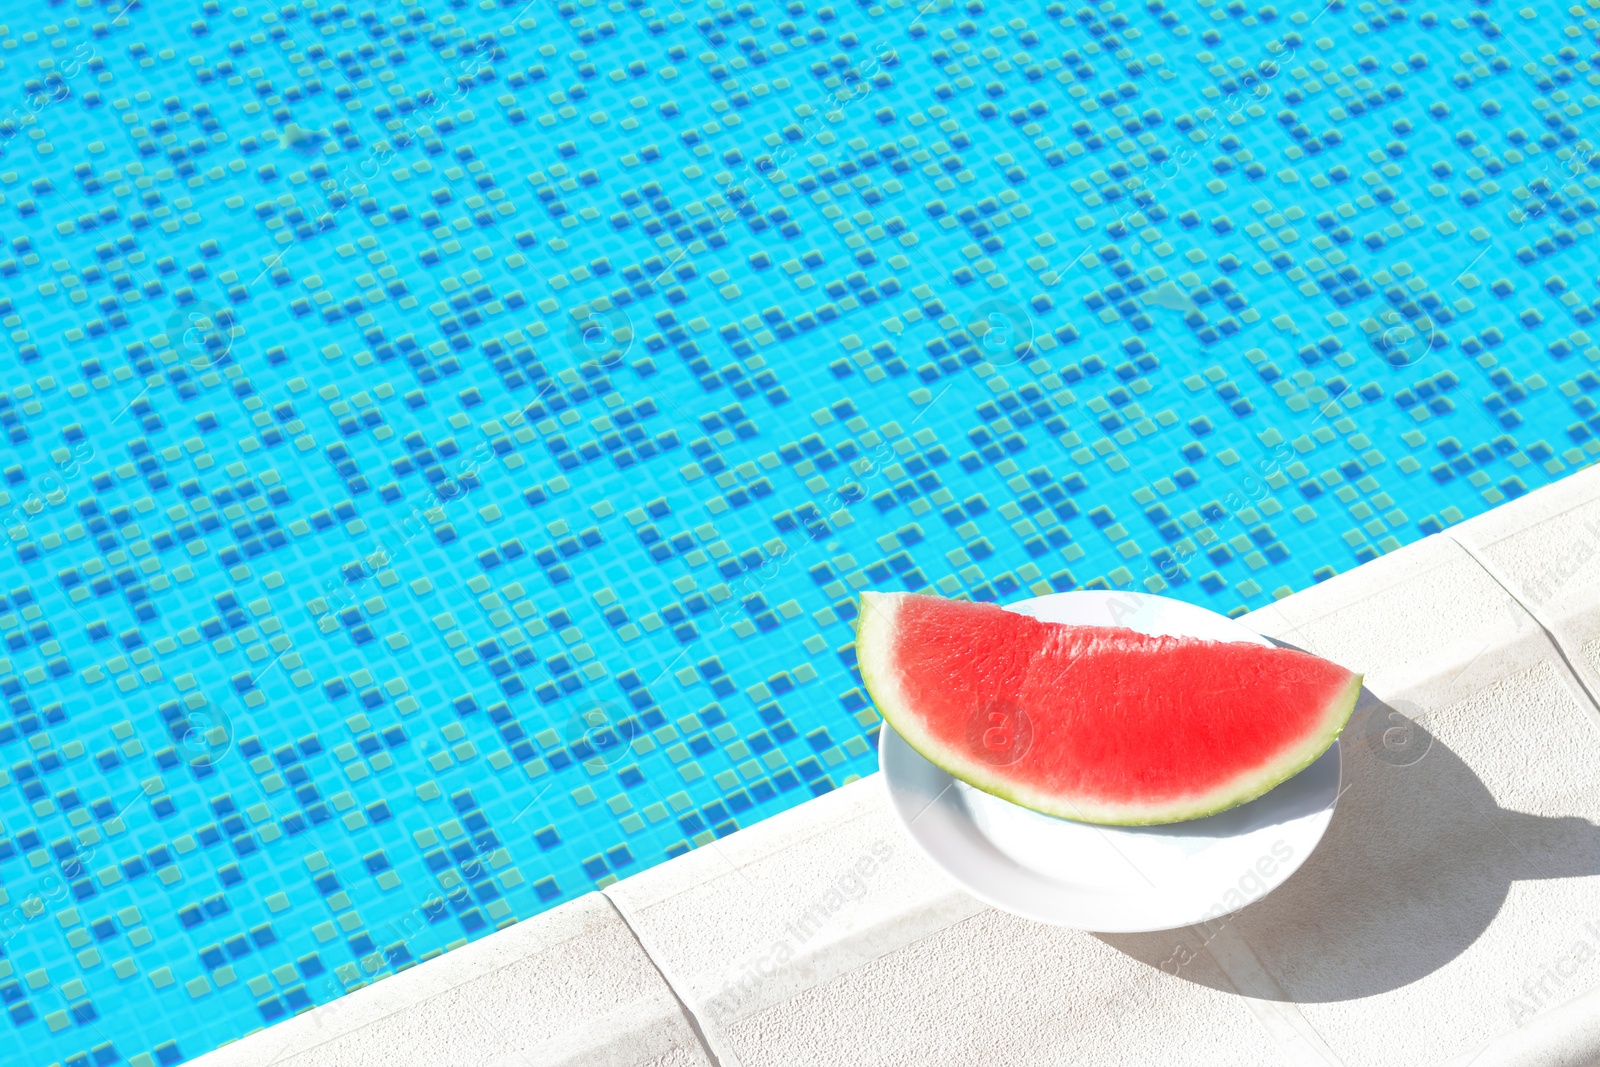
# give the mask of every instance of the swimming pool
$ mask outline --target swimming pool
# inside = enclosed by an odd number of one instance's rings
[[[3,130],[4,510],[8,514],[0,682],[10,713],[0,728],[0,1048],[7,1063],[171,1064],[716,838],[875,769],[875,717],[854,673],[850,621],[857,588],[915,589],[1001,600],[1078,586],[1129,585],[1238,614],[1560,477],[1597,453],[1595,314],[1590,25],[1552,4],[1514,15],[1362,6],[1146,5],[485,3],[194,7],[183,14],[87,5],[0,29],[13,115]]]

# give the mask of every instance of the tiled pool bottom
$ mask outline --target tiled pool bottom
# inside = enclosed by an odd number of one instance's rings
[[[197,8],[178,20],[144,8],[0,28],[0,54],[26,114],[0,165],[5,350],[0,499],[10,536],[0,617],[0,949],[0,1063],[172,1063],[830,789],[874,767],[874,724],[848,650],[855,588],[910,588],[997,599],[1100,583],[1159,591],[1238,613],[1562,475],[1594,455],[1592,308],[1577,292],[1595,272],[1586,118],[1563,94],[1591,79],[1580,18],[1545,4],[1508,20],[1326,9],[958,6],[596,5]]]

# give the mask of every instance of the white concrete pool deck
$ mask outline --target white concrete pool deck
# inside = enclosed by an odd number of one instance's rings
[[[1346,790],[1320,848],[1284,886],[1220,924],[1152,934],[1097,934],[1040,926],[968,898],[924,859],[894,821],[875,775],[192,1061],[204,1067],[690,1067],[837,1067],[841,1065],[1318,1065],[1322,1067],[1577,1067],[1600,1063],[1600,641],[1600,470],[1590,469],[1244,617],[1248,626],[1366,673],[1367,690],[1343,741]]]

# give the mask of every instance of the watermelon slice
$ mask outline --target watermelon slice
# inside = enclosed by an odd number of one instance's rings
[[[863,593],[855,650],[862,676],[881,714],[902,738],[929,761],[974,787],[1035,811],[1083,822],[1128,825],[1171,823],[1207,816],[1254,799],[1309,765],[1332,744],[1354,709],[1362,676],[1305,652],[1250,643],[1147,635],[1128,629],[1043,622],[993,605],[908,594]]]

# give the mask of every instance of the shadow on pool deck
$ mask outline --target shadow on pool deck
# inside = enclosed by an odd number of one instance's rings
[[[1382,994],[1425,977],[1462,953],[1490,926],[1515,881],[1600,875],[1600,828],[1581,817],[1547,817],[1501,808],[1479,776],[1457,755],[1398,710],[1365,691],[1342,741],[1345,789],[1323,841],[1303,867],[1273,893],[1229,917],[1175,931],[1095,935],[1131,957],[1210,987],[1265,999],[1320,1003]],[[1219,966],[1223,953],[1203,951],[1237,941],[1239,934],[1262,966]]]

